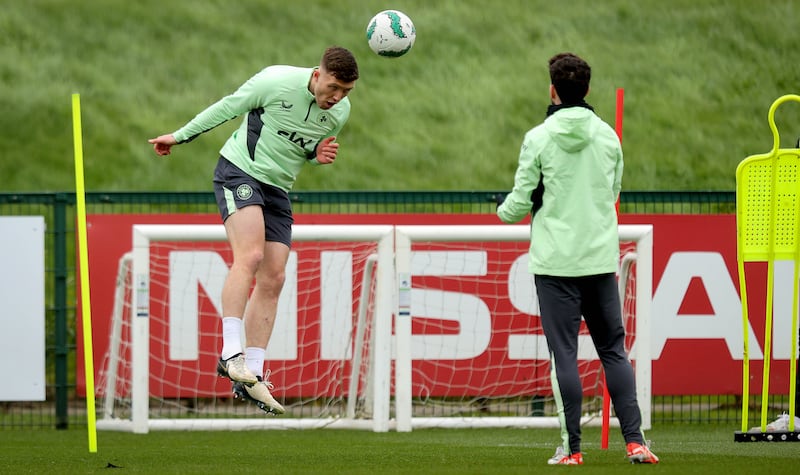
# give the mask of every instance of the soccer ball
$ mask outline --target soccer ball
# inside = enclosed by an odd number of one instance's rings
[[[416,31],[412,21],[408,16],[401,12],[396,10],[386,10],[375,15],[368,24],[366,34],[369,46],[376,54],[386,57],[398,57],[403,55],[409,51],[415,42],[416,35]]]

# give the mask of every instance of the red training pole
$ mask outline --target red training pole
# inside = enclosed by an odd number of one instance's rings
[[[601,443],[601,449],[608,449],[609,440],[610,418],[610,397],[604,376],[603,381],[603,393],[602,416]],[[624,102],[624,89],[619,87],[616,91],[616,102],[615,129],[621,144],[622,142],[622,133]],[[616,204],[617,213],[619,211],[619,199]]]
[[[619,138],[620,144],[622,144],[623,132],[622,134],[623,128],[624,102],[624,89],[619,87],[616,91],[616,101],[615,124],[615,130]],[[619,200],[617,200],[616,207],[618,214],[619,210]]]
[[[622,135],[624,104],[624,89],[619,87],[616,91],[616,105],[615,126],[615,130],[618,136],[621,144],[623,135]]]

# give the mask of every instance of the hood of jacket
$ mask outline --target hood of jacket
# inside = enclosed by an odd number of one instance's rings
[[[572,153],[583,150],[593,140],[598,128],[598,121],[593,120],[595,115],[592,109],[583,105],[577,105],[560,108],[548,116],[544,123],[545,129],[554,142],[564,151]]]

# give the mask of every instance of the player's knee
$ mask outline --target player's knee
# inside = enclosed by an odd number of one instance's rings
[[[275,293],[280,293],[285,282],[286,276],[284,269],[271,274],[270,278],[268,280],[270,286]]]
[[[238,263],[248,269],[253,273],[260,267],[262,262],[264,258],[264,253],[262,249],[256,248],[247,251],[238,256],[234,256],[234,264]]]
[[[286,275],[284,270],[280,270],[273,272],[266,272],[260,273],[257,277],[256,290],[269,297],[277,299],[281,293],[285,280]]]

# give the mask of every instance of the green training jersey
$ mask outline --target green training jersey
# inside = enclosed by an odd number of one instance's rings
[[[177,143],[185,143],[229,120],[244,115],[241,125],[230,137],[220,151],[221,155],[257,180],[290,192],[301,168],[307,163],[316,164],[316,147],[323,138],[338,134],[349,117],[350,103],[346,97],[330,109],[320,109],[308,87],[314,69],[278,65],[267,67],[252,77],[236,91],[214,103],[173,134]]]

